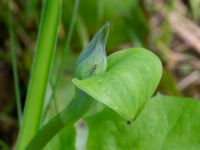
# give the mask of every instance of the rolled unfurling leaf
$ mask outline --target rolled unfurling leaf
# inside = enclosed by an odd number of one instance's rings
[[[134,119],[142,109],[147,101],[152,95],[156,88],[160,80],[162,72],[162,68],[161,63],[157,56],[156,56],[151,52],[145,49],[141,48],[131,48],[121,51],[117,52],[108,57],[108,65],[107,72],[100,75],[95,76],[85,79],[81,80],[77,79],[73,79],[74,84],[79,88],[100,102],[106,105],[114,110],[120,114],[127,119],[130,120]]]
[[[107,65],[107,60],[105,50],[107,38],[108,37],[109,25],[107,22],[96,34],[88,45],[82,52],[79,57],[77,61],[75,72],[75,77],[77,77],[79,79],[84,79],[90,77],[90,76],[100,74],[106,71]]]

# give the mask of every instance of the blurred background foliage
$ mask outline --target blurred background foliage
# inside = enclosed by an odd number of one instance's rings
[[[124,48],[133,47],[144,47],[149,49],[159,56],[163,63],[164,69],[163,76],[158,89],[159,93],[188,96],[196,98],[200,98],[200,13],[200,0],[122,0],[80,0],[74,29],[71,40],[67,49],[67,56],[65,59],[64,69],[59,77],[59,82],[57,88],[53,89],[49,86],[47,90],[46,101],[46,106],[48,111],[44,112],[45,122],[54,115],[56,111],[51,96],[53,91],[55,94],[53,99],[57,99],[58,110],[61,110],[65,104],[69,103],[73,95],[74,87],[71,81],[74,71],[74,65],[77,57],[81,51],[99,28],[106,22],[110,21],[110,32],[107,44],[107,54],[117,51]],[[24,107],[25,99],[34,50],[35,43],[38,31],[39,21],[44,0],[13,0],[11,10],[13,17],[13,21],[15,45],[17,53],[17,67],[19,75],[21,101]],[[18,131],[13,76],[12,68],[11,51],[12,46],[9,42],[8,13],[8,0],[1,0],[0,3],[0,135],[1,143],[4,142],[11,146],[14,144]],[[51,78],[56,81],[59,68],[65,47],[67,37],[74,9],[75,0],[63,0],[63,5],[62,24],[61,22],[55,61]],[[70,132],[75,132],[73,128]],[[59,136],[62,137],[64,133]]]

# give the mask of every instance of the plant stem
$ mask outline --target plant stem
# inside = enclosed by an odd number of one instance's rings
[[[76,20],[78,11],[79,3],[80,0],[75,0],[74,9],[72,19],[71,21],[68,35],[66,39],[66,43],[64,47],[64,51],[62,56],[60,65],[59,66],[57,75],[56,76],[55,81],[54,83],[52,78],[50,79],[50,83],[52,88],[52,92],[51,99],[54,99],[54,105],[58,104],[57,103],[55,92],[62,72],[64,68],[65,63],[67,56],[69,48],[69,46],[72,36]],[[54,107],[57,108],[57,106]]]
[[[76,90],[76,94],[74,98],[65,108],[62,112],[61,112],[44,126],[39,130],[35,137],[34,137],[26,148],[28,150],[34,150],[41,149],[47,144],[50,139],[62,129],[65,127],[73,124],[87,112],[91,106],[93,102],[93,99],[88,95],[84,92],[78,88]],[[76,69],[75,77],[83,79],[84,77],[87,78],[94,75],[87,71],[88,69],[89,71],[93,69],[93,65],[94,63],[98,66],[96,74],[100,74],[106,72],[107,63],[106,59],[105,50],[106,43],[109,29],[109,25],[107,22],[96,34],[89,44],[87,48],[81,53],[77,61],[78,66]],[[81,70],[86,69],[86,72],[77,73],[79,68]]]
[[[24,150],[27,145],[38,130],[40,125],[42,111],[47,84],[52,63],[55,53],[55,47],[57,39],[58,29],[59,24],[61,16],[61,8],[62,0],[46,0],[44,9],[42,15],[36,47],[36,52],[32,68],[31,74],[26,101],[23,120],[22,125],[18,139],[17,148],[17,150]]]
[[[90,96],[89,96],[82,91],[81,92],[78,88],[77,93],[77,94],[67,107],[61,112],[58,114],[45,125],[40,129],[36,135],[31,141],[26,148],[26,150],[38,150],[43,148],[52,138],[54,136],[61,130],[65,127],[68,126],[72,125],[84,115],[92,105],[93,101]]]
[[[14,81],[14,85],[16,100],[17,109],[19,124],[19,128],[21,127],[22,115],[21,101],[20,90],[19,80],[17,68],[17,64],[16,51],[16,46],[14,34],[13,28],[12,24],[13,25],[12,15],[11,8],[11,2],[13,1],[9,0],[9,4],[8,2],[9,7],[8,22],[9,30],[10,42],[10,46],[12,58],[12,66]]]

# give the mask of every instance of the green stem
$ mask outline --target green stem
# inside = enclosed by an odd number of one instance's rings
[[[43,148],[57,133],[65,127],[68,126],[72,125],[88,111],[91,106],[93,101],[90,96],[89,96],[83,92],[78,89],[77,92],[76,96],[74,98],[70,103],[63,111],[58,114],[45,125],[40,129],[36,135],[31,141],[26,148],[26,150],[38,150]]]
[[[20,91],[19,80],[17,68],[16,50],[16,46],[14,34],[13,28],[12,24],[13,25],[12,15],[11,8],[11,2],[13,1],[9,0],[9,4],[8,2],[9,7],[8,22],[9,30],[10,42],[10,46],[12,57],[12,66],[14,81],[14,85],[15,89],[16,101],[18,117],[19,127],[21,127],[22,115],[21,100]]]
[[[36,46],[36,52],[32,68],[30,81],[29,84],[25,107],[23,120],[22,125],[18,139],[17,148],[17,150],[24,150],[27,145],[38,130],[40,125],[41,117],[42,113],[45,94],[48,80],[53,58],[54,58],[55,52],[55,47],[57,39],[58,29],[59,24],[61,16],[61,8],[62,0],[46,0],[44,10],[42,14],[41,22],[39,30],[39,33]]]
[[[74,98],[66,108],[55,117],[39,130],[35,137],[34,136],[32,140],[26,148],[28,150],[34,150],[41,149],[48,143],[50,139],[62,129],[67,126],[69,126],[73,124],[87,112],[91,106],[93,101],[91,97],[79,89],[76,89],[76,94]],[[76,70],[75,77],[81,79],[87,78],[93,75],[95,75],[103,73],[106,71],[107,64],[105,52],[105,46],[108,34],[109,28],[109,24],[107,23],[100,29],[89,44],[87,48],[81,53],[78,59],[77,64]],[[94,68],[94,64],[98,66]],[[96,69],[96,74],[93,74]],[[91,71],[92,69],[92,73],[91,75]]]
[[[50,82],[52,89],[52,94],[50,99],[54,99],[55,103],[54,101],[54,104],[57,104],[56,99],[55,93],[57,86],[58,85],[61,74],[64,68],[65,63],[67,56],[69,48],[69,46],[72,36],[76,20],[78,11],[79,3],[80,0],[75,0],[75,2],[73,14],[72,19],[71,21],[68,35],[66,39],[66,43],[64,47],[64,52],[62,56],[60,66],[59,64],[58,72],[55,79],[55,82],[53,82],[52,77]],[[55,107],[57,107],[56,105]]]

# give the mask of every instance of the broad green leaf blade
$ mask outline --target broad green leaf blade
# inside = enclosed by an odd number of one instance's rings
[[[144,109],[136,120],[129,125],[129,124],[110,109],[106,109],[103,111],[93,116],[86,119],[88,124],[89,129],[89,133],[87,146],[87,150],[134,150],[132,149],[141,150],[196,150],[200,149],[200,102],[196,100],[189,98],[174,97],[158,95],[150,100],[146,105]]]
[[[82,80],[73,79],[74,84],[79,88],[100,102],[106,105],[116,111],[124,117],[129,120],[131,120],[135,118],[141,110],[146,102],[152,95],[156,88],[161,77],[162,69],[160,61],[154,54],[147,50],[142,48],[131,48],[121,51],[117,52],[108,57],[108,68],[107,72],[101,75],[94,76],[90,78]]]

